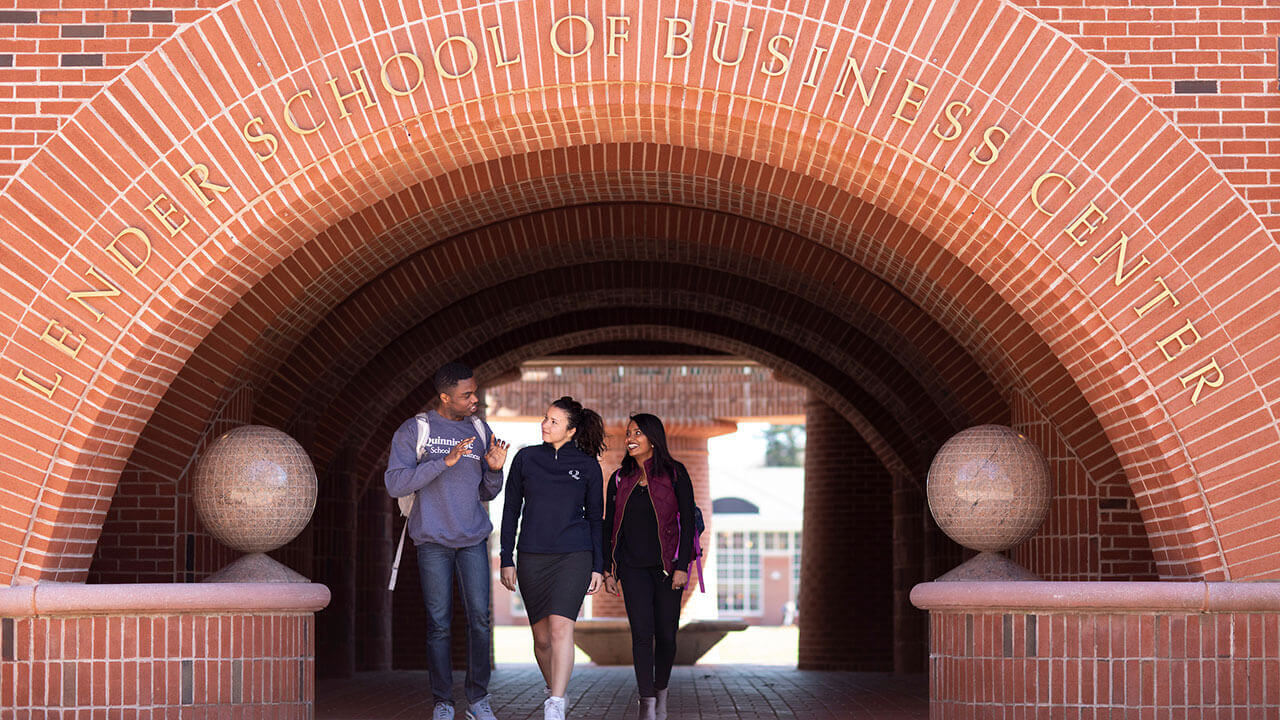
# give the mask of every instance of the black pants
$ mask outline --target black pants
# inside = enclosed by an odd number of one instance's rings
[[[660,567],[638,568],[618,565],[617,576],[621,584],[633,642],[633,661],[640,697],[655,697],[657,690],[667,688],[676,652],[676,633],[678,628],[682,591],[671,589],[670,579]]]

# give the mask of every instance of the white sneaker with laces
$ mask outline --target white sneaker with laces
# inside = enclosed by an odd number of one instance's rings
[[[544,720],[565,720],[565,705],[564,698],[560,697],[550,696],[544,703]]]
[[[432,720],[454,720],[455,710],[451,703],[437,702],[434,707],[434,711],[432,716]]]
[[[490,705],[489,696],[485,697],[471,704],[466,712],[466,720],[497,720],[491,709]]]

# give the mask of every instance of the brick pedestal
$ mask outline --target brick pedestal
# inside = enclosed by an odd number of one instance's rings
[[[1030,582],[1022,583],[926,583],[911,592],[916,605],[930,611],[930,715],[934,720],[998,717],[1162,720],[1177,718],[1280,718],[1280,587],[1269,583],[1074,583]]]
[[[0,705],[20,717],[61,718],[108,717],[126,720],[171,717],[205,717],[207,712],[234,718],[304,718],[313,715],[315,687],[314,613],[330,600],[327,588],[314,584],[106,585],[48,584],[0,589]]]

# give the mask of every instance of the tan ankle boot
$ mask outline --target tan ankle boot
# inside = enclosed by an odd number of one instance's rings
[[[655,720],[667,720],[667,709],[668,689],[664,688],[656,691],[655,714]]]
[[[655,720],[655,710],[656,698],[649,698],[641,697],[639,700],[638,711],[636,717],[637,720]]]

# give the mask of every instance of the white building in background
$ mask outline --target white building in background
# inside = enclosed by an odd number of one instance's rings
[[[711,493],[713,498],[712,539],[703,539],[714,548],[708,579],[714,579],[716,607],[719,617],[739,617],[751,624],[780,625],[788,618],[788,603],[796,603],[799,590],[804,487],[803,467],[764,467],[765,443],[762,434],[767,425],[762,423],[742,423],[738,432],[708,440]]]
[[[750,624],[779,625],[788,619],[788,604],[793,617],[800,585],[801,535],[803,508],[803,468],[749,468],[727,473],[717,473],[713,465],[711,486],[713,497],[714,569],[708,571],[715,577],[718,614],[722,617],[740,617]]]

